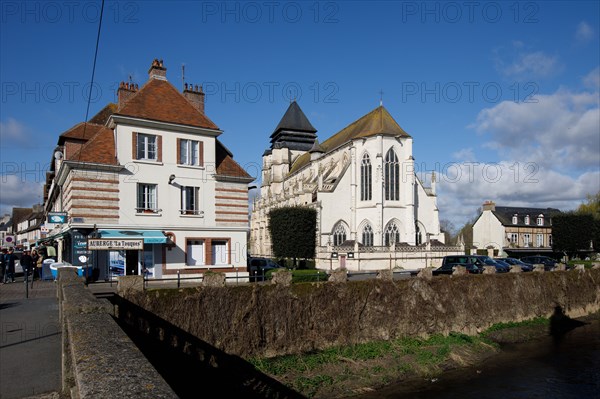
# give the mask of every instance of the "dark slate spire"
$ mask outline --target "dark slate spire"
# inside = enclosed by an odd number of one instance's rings
[[[288,148],[294,150],[307,151],[311,149],[315,141],[317,132],[299,106],[295,100],[290,105],[279,123],[271,135],[271,148]]]

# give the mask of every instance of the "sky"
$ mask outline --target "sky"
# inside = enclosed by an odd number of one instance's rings
[[[17,206],[28,206],[41,201],[45,173],[60,134],[85,119],[90,96],[89,118],[116,98],[116,88],[122,80],[144,85],[152,59],[163,59],[169,81],[181,90],[183,65],[186,83],[203,85],[206,96],[206,114],[223,132],[219,139],[232,151],[235,160],[260,182],[261,155],[269,146],[269,137],[294,98],[316,129],[321,142],[383,103],[402,128],[412,136],[416,173],[425,181],[428,171],[436,171],[439,215],[458,228],[474,217],[484,201],[491,200],[502,206],[524,206],[572,210],[600,189],[600,1],[472,1],[459,2],[423,1],[106,1],[104,5],[94,81],[90,86],[102,1],[5,1],[0,2],[0,157],[1,169],[0,215]]]

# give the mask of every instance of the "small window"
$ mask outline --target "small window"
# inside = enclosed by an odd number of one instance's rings
[[[158,159],[157,142],[157,136],[153,135],[143,134],[138,133],[136,143],[137,143],[136,152],[138,160],[150,160],[155,161]]]
[[[544,242],[543,238],[543,234],[537,234],[536,237],[536,247],[543,247]]]
[[[138,184],[137,197],[137,207],[135,211],[145,213],[154,213],[158,212],[157,203],[157,184]]]
[[[530,223],[530,219],[529,215],[526,215],[524,221],[525,221],[525,225],[529,225]]]
[[[512,220],[512,224],[515,225],[518,223],[518,219],[517,215],[513,215]]]
[[[181,206],[180,213],[186,215],[197,215],[200,213],[199,208],[199,187],[183,186],[181,189]]]
[[[185,165],[200,166],[202,165],[202,156],[201,151],[202,147],[202,143],[198,141],[185,139],[179,139],[179,153],[178,160],[179,164]]]
[[[543,215],[539,215],[537,218],[537,225],[539,226],[543,226],[544,224],[544,220]]]

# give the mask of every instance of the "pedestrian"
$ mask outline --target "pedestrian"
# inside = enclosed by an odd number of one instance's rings
[[[0,253],[0,271],[1,275],[0,278],[3,280],[6,273],[6,266],[5,261],[6,249],[2,249]]]
[[[23,269],[24,275],[24,282],[27,282],[27,275],[28,277],[31,273],[32,275],[34,265],[32,255],[31,257],[30,252],[29,250],[25,250],[22,255],[20,261],[20,263]]]
[[[38,268],[42,265],[39,262],[41,258],[41,257],[38,253],[37,249],[33,249],[31,253],[33,269],[32,278],[33,280],[36,276],[40,277],[40,271]],[[38,266],[38,262],[39,264],[40,266]]]
[[[4,283],[14,282],[15,267],[15,263],[16,255],[14,254],[14,250],[12,247],[8,249],[8,253],[5,256],[5,266]]]

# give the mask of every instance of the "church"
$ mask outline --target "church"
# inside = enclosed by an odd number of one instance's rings
[[[415,173],[412,151],[413,137],[403,130],[382,104],[320,143],[315,129],[295,100],[290,105],[270,137],[270,147],[264,153],[262,159],[262,179],[259,196],[254,200],[251,218],[249,250],[252,256],[272,257],[268,220],[269,210],[284,206],[308,206],[317,210],[316,268],[323,269],[345,268],[349,270],[414,269],[439,266],[444,255],[460,253],[461,248],[444,246],[444,233],[440,230],[439,213],[436,202],[435,175],[431,174],[429,187]]]

